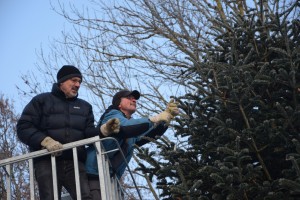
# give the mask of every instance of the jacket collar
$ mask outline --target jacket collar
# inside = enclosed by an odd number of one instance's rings
[[[78,95],[77,93],[76,97],[70,98],[67,99],[64,93],[59,87],[58,83],[54,83],[52,87],[51,93],[59,98],[67,100],[73,100],[77,99]]]

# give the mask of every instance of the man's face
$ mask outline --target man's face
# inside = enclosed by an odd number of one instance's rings
[[[77,96],[79,88],[80,88],[81,80],[82,79],[78,77],[74,77],[70,79],[69,79],[64,82],[60,84],[60,88],[64,93],[66,96],[66,98],[72,98]]]
[[[137,101],[133,96],[127,96],[129,97],[125,97],[121,98],[121,103],[120,101],[119,109],[128,116],[128,114],[130,118],[132,114],[136,111]]]

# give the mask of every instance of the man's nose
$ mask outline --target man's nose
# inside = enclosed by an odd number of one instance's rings
[[[76,87],[80,87],[81,84],[80,81],[76,81],[75,84]]]

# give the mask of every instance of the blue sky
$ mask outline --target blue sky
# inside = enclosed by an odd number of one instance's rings
[[[51,9],[50,2],[47,0],[0,0],[0,56],[1,76],[0,93],[4,95],[7,98],[14,100],[16,111],[21,112],[19,109],[24,106],[24,102],[22,103],[16,87],[16,85],[22,86],[21,74],[24,74],[31,70],[35,70],[35,64],[38,58],[36,52],[42,47],[47,50],[47,46],[49,46],[51,39],[59,37],[62,30],[67,29],[67,24],[63,17],[57,14]]]

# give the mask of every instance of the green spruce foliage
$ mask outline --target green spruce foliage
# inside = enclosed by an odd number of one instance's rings
[[[177,145],[163,137],[156,142],[157,150],[153,152],[144,148],[139,149],[139,157],[148,162],[151,167],[140,164],[139,169],[148,174],[151,180],[156,177],[161,199],[198,199],[202,200],[211,199],[217,200],[282,199],[300,199],[300,49],[300,32],[299,9],[300,5],[298,1],[289,1],[282,4],[278,1],[268,1],[258,2],[253,9],[241,6],[230,12],[223,12],[223,8],[233,3],[215,1],[216,19],[209,19],[213,26],[208,38],[215,42],[215,46],[205,46],[200,62],[196,62],[187,71],[199,80],[190,83],[196,90],[176,99],[180,102],[181,115],[176,118],[175,135],[182,138],[182,145]],[[153,155],[159,153],[161,159],[153,160]],[[277,9],[270,10],[271,5]],[[243,1],[233,1],[239,4]]]

